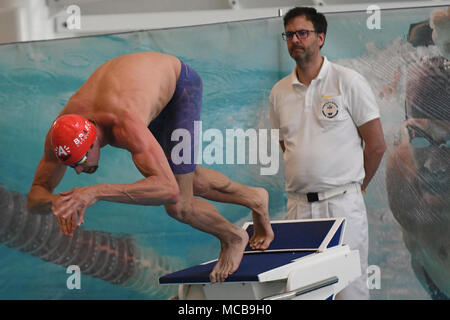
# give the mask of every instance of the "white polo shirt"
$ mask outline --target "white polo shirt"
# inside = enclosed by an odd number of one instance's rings
[[[272,128],[279,129],[280,139],[284,144],[286,148],[284,156],[286,191],[302,193],[313,192],[321,192],[331,188],[355,182],[362,183],[364,176],[362,140],[356,128],[367,122],[379,117],[379,110],[373,93],[368,83],[362,75],[351,69],[329,62],[325,56],[322,66],[318,75],[308,87],[298,81],[295,67],[292,73],[275,84],[270,95],[270,115]]]

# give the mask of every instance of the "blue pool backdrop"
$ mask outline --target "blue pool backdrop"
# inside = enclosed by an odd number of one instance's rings
[[[36,167],[43,153],[44,138],[52,122],[70,97],[87,79],[94,70],[107,60],[123,54],[142,51],[156,51],[174,55],[191,65],[202,76],[204,87],[202,118],[203,129],[216,128],[224,131],[228,128],[270,128],[268,99],[272,85],[292,71],[294,64],[281,37],[283,27],[282,18],[266,19],[181,28],[133,32],[109,35],[0,45],[0,183],[0,299],[166,299],[176,293],[176,288],[161,288],[156,279],[164,273],[217,258],[220,247],[217,239],[171,219],[161,207],[147,207],[104,202],[98,203],[87,210],[83,227],[85,236],[108,244],[125,242],[139,252],[140,275],[125,283],[86,274],[81,276],[81,289],[69,290],[65,284],[69,276],[62,257],[81,249],[75,244],[53,250],[53,255],[42,248],[31,247],[31,241],[12,239],[14,232],[24,232],[19,222],[12,222],[18,214],[32,220],[25,208],[25,199],[31,185]],[[333,13],[326,14],[329,26],[323,53],[329,60],[354,68],[369,80],[380,106],[383,126],[390,153],[396,133],[404,118],[404,70],[408,62],[406,57],[426,55],[437,50],[434,46],[419,49],[406,42],[410,25],[429,20],[436,8],[381,11],[381,29],[369,30],[366,25],[367,12]],[[369,219],[370,244],[369,263],[380,268],[380,288],[371,290],[372,299],[431,299],[428,290],[415,275],[411,266],[411,254],[403,240],[403,230],[390,210],[386,188],[386,156],[365,197]],[[141,178],[128,152],[107,146],[102,153],[99,169],[94,175],[77,175],[69,169],[55,192],[61,192],[74,187],[102,183],[131,183]],[[265,187],[270,193],[270,219],[283,219],[286,203],[282,157],[280,153],[280,170],[273,176],[260,175],[260,165],[224,164],[207,165],[244,184]],[[251,219],[250,210],[236,205],[215,203],[221,213],[238,226]],[[30,233],[45,232],[43,225],[53,228],[51,217],[36,218],[27,227]],[[444,270],[449,263],[444,261],[435,263]],[[95,250],[93,257],[100,260],[100,254]]]

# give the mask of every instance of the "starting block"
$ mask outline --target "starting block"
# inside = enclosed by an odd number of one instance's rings
[[[317,300],[334,299],[336,294],[361,275],[359,252],[351,249],[342,243],[345,230],[345,218],[334,218],[332,219],[284,220],[271,222],[275,237],[269,248],[263,251],[254,250],[247,246],[238,270],[221,283],[210,283],[209,275],[218,259],[163,276],[159,280],[160,284],[173,284],[179,285],[178,294],[179,299],[194,300],[258,300],[262,299],[271,300]],[[246,223],[243,227],[251,237],[253,233],[253,223]]]

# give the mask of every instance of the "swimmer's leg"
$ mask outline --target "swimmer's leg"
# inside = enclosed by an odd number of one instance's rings
[[[197,165],[194,178],[194,195],[199,196],[214,201],[238,204],[246,207],[252,210],[252,215],[254,223],[254,233],[250,241],[250,247],[253,249],[263,250],[267,249],[274,238],[274,234],[270,223],[270,219],[268,210],[269,196],[268,192],[263,188],[257,188],[243,185],[231,180],[220,172],[213,170],[201,167]]]
[[[166,210],[170,216],[197,229],[215,236],[220,239],[221,247],[221,251],[217,262],[210,275],[211,282],[223,281],[231,274],[236,271],[240,264],[244,250],[248,242],[248,234],[241,228],[237,227],[221,216],[215,206],[205,200],[194,197],[193,186],[194,172],[184,174],[174,174],[179,185],[180,193],[180,199],[175,205],[165,205]]]

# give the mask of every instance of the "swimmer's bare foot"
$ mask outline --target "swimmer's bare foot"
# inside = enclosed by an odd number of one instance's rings
[[[252,237],[249,243],[251,248],[255,250],[263,250],[267,249],[274,238],[274,234],[270,222],[269,213],[268,211],[269,195],[267,191],[263,188],[256,188],[257,196],[255,205],[252,211],[253,222],[254,228],[254,232]]]
[[[210,279],[211,283],[219,282],[223,282],[226,278],[237,270],[241,262],[244,250],[248,242],[248,235],[246,231],[238,227],[236,227],[229,239],[221,240],[221,251],[217,262],[210,274]]]

